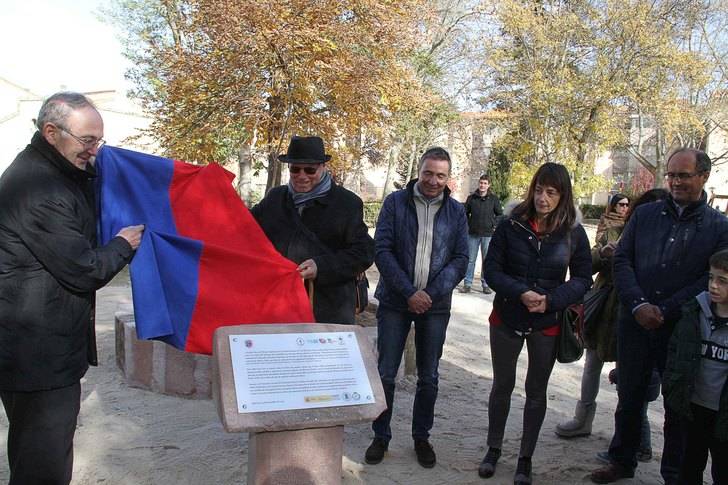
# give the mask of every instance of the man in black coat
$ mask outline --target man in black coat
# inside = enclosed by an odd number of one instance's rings
[[[617,366],[618,372],[618,405],[615,414],[615,432],[609,450],[610,464],[593,472],[590,477],[594,483],[607,483],[634,476],[642,410],[654,367],[662,374],[665,368],[668,343],[673,329],[681,314],[681,306],[707,288],[710,255],[728,247],[728,219],[706,204],[707,197],[703,189],[711,171],[711,160],[703,151],[682,147],[669,157],[665,176],[670,193],[666,200],[643,205],[635,210],[621,236],[614,258],[614,279],[621,305],[618,332]],[[678,417],[665,405],[664,442],[660,472],[667,485],[677,484],[682,451],[682,438]]]
[[[251,211],[267,236],[282,255],[299,264],[298,271],[303,279],[313,281],[313,308],[316,321],[322,323],[354,324],[356,302],[355,278],[372,264],[374,257],[374,243],[363,220],[363,204],[360,198],[348,190],[335,184],[325,165],[331,156],[325,153],[322,139],[318,137],[300,137],[294,136],[290,143],[287,153],[279,156],[281,162],[288,163],[290,177],[288,185],[274,188]]]
[[[499,198],[490,191],[490,177],[486,174],[482,174],[479,179],[478,189],[473,193],[469,195],[464,205],[468,222],[468,239],[469,261],[461,292],[470,293],[474,275],[474,271],[479,248],[481,252],[482,263],[481,280],[483,292],[487,294],[492,293],[485,280],[485,262],[488,249],[499,216],[503,215],[503,210]]]
[[[80,405],[80,380],[90,364],[97,365],[93,311],[95,291],[103,286],[128,263],[140,242],[143,226],[126,227],[105,247],[96,247],[96,208],[92,180],[95,175],[92,159],[103,144],[103,120],[89,100],[77,93],[61,92],[43,102],[37,121],[37,131],[29,144],[17,157],[0,178],[0,343],[0,395],[9,421],[8,452],[11,484],[68,484],[71,479],[73,456],[72,444]]]

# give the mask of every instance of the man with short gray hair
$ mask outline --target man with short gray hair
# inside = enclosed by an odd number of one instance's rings
[[[92,180],[95,175],[93,160],[103,143],[103,120],[87,97],[77,93],[63,92],[53,95],[42,104],[37,121],[37,130],[29,144],[16,158],[0,178],[0,341],[0,394],[9,422],[7,443],[11,485],[68,484],[71,479],[73,460],[73,442],[81,395],[80,381],[90,364],[97,365],[94,323],[94,292],[110,281],[130,260],[141,239],[143,226],[124,227],[105,247],[96,246],[96,205]]]
[[[621,236],[613,261],[614,281],[621,304],[617,333],[618,404],[615,414],[615,431],[609,450],[609,464],[594,471],[590,476],[593,483],[609,483],[634,476],[644,402],[654,367],[662,375],[665,368],[669,338],[681,314],[681,306],[704,290],[708,284],[709,259],[712,254],[728,247],[728,218],[708,206],[704,186],[710,174],[711,160],[705,152],[691,148],[682,148],[673,152],[668,159],[665,180],[670,193],[666,200],[641,205],[632,214]],[[683,443],[679,420],[666,402],[664,426],[664,442],[660,471],[666,485],[677,485]]]
[[[439,377],[438,370],[450,315],[452,291],[465,274],[468,260],[467,222],[463,206],[451,197],[447,184],[451,171],[451,160],[447,151],[439,147],[427,149],[420,159],[418,179],[410,181],[406,188],[387,195],[377,221],[375,237],[375,262],[381,274],[375,294],[379,302],[377,312],[378,334],[378,368],[385,394],[387,408],[373,423],[374,439],[365,454],[365,461],[371,465],[381,462],[392,436],[390,424],[395,390],[395,380],[410,327],[414,321],[417,372],[418,377],[413,409],[412,434],[418,462],[425,468],[434,467],[437,457],[428,439],[433,424]]]

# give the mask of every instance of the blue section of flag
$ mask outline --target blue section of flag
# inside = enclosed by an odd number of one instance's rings
[[[105,245],[124,227],[137,224],[146,224],[146,230],[170,234],[177,234],[169,194],[169,189],[174,173],[174,162],[170,159],[109,146],[104,146],[98,155],[95,164],[100,182],[97,186],[97,200],[100,207],[99,216],[99,235],[101,244]]]
[[[139,339],[160,339],[180,349],[184,349],[197,297],[199,264],[203,243],[199,241],[179,236],[175,226],[169,194],[169,190],[174,174],[175,163],[169,159],[107,146],[102,149],[96,160],[96,167],[100,177],[97,189],[99,205],[99,237],[104,245],[126,226],[140,224],[145,224],[143,239],[130,265],[136,328]]]

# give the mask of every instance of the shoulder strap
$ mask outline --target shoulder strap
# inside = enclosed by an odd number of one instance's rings
[[[331,249],[318,238],[318,236],[314,233],[303,223],[301,215],[295,205],[292,210],[293,210],[293,216],[292,218],[297,227],[304,235],[321,249],[324,253],[329,254],[334,253]]]

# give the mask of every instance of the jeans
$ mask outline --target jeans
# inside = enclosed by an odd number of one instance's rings
[[[547,408],[547,389],[549,378],[555,362],[557,338],[553,336],[545,336],[539,331],[533,332],[524,337],[515,333],[503,324],[490,327],[490,346],[493,369],[493,382],[488,403],[488,417],[489,421],[487,443],[489,447],[502,448],[504,432],[511,402],[511,396],[515,385],[517,362],[525,340],[528,353],[528,364],[525,383],[526,399],[523,411],[523,429],[519,457],[532,457]]]
[[[380,305],[377,311],[378,333],[377,345],[378,351],[378,368],[386,399],[387,409],[373,422],[372,426],[375,436],[388,442],[392,436],[390,424],[392,415],[396,377],[412,322],[415,326],[415,336],[417,379],[417,384],[413,407],[412,424],[412,437],[417,440],[421,439],[426,440],[433,425],[435,404],[438,392],[438,365],[441,358],[450,312],[416,314],[405,311],[399,311]]]
[[[637,465],[636,454],[640,441],[640,434],[643,410],[654,367],[662,376],[665,366],[668,340],[670,336],[669,328],[665,325],[655,330],[646,330],[637,323],[629,310],[624,308],[618,326],[618,403],[615,415],[615,431],[609,450],[609,454],[612,460],[627,468],[634,469]],[[682,451],[682,443],[683,439],[679,419],[670,407],[665,405],[664,444],[660,472],[666,484],[677,483]]]
[[[478,250],[480,249],[483,263],[484,262],[491,239],[491,236],[478,236],[468,235],[469,262],[464,280],[464,286],[471,286],[473,281],[475,266],[478,254]],[[484,274],[484,263],[481,273],[481,281],[484,288],[487,286]]]

